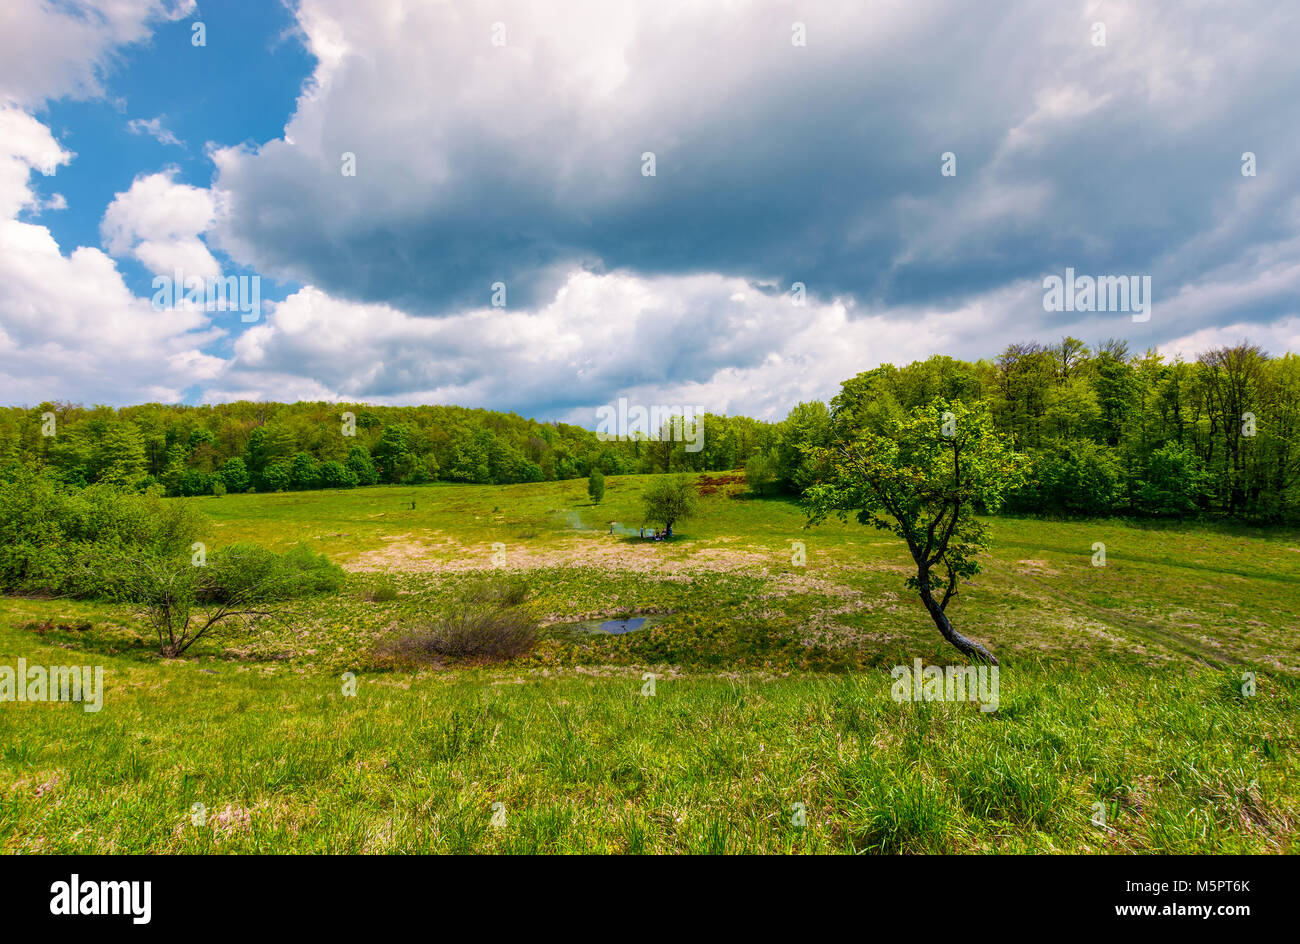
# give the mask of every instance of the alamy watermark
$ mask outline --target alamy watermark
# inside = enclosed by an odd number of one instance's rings
[[[650,441],[680,441],[686,443],[685,452],[699,452],[703,447],[704,437],[703,406],[631,405],[626,397],[620,397],[616,404],[609,404],[598,407],[596,411],[597,421],[596,437],[601,441],[645,440]]]
[[[69,881],[57,881],[51,884],[50,914],[58,916],[95,915],[130,915],[135,925],[150,924],[152,881],[82,881],[78,873],[72,873]]]
[[[50,701],[81,702],[85,712],[98,712],[103,707],[103,666],[28,666],[26,659],[18,658],[16,667],[0,664],[0,702],[35,702]]]
[[[999,671],[997,666],[923,666],[921,659],[915,658],[913,666],[899,665],[890,670],[895,681],[891,687],[891,696],[895,702],[942,701],[977,701],[982,712],[997,712],[999,703]]]
[[[1144,323],[1150,320],[1152,303],[1151,290],[1151,276],[1076,276],[1074,268],[1066,268],[1064,278],[1056,275],[1047,276],[1043,281],[1044,294],[1043,305],[1045,311],[1058,312],[1132,312],[1132,322]]]
[[[181,269],[175,269],[174,276],[158,275],[151,281],[154,292],[151,301],[154,310],[172,310],[186,304],[209,312],[224,311],[239,311],[241,323],[257,322],[261,315],[260,275],[248,275],[203,278],[198,276],[186,277]]]

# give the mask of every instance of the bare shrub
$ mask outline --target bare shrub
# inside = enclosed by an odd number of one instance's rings
[[[522,606],[528,595],[528,585],[520,580],[475,583],[470,585],[440,613],[429,621],[418,623],[392,638],[380,651],[382,655],[399,662],[440,663],[446,659],[489,662],[504,661],[526,654],[535,645],[538,629],[537,618]]]

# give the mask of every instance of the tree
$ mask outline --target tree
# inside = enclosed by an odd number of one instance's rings
[[[284,619],[285,615],[277,604],[307,594],[336,590],[342,581],[342,571],[323,556],[300,547],[281,555],[253,545],[236,545],[213,554],[205,563],[197,565],[187,555],[126,555],[116,560],[112,596],[133,607],[156,633],[160,655],[170,658],[180,657],[194,644],[232,621],[253,629],[263,618]]]
[[[373,457],[378,467],[380,476],[385,483],[394,484],[400,483],[416,469],[416,459],[411,450],[412,431],[404,424],[398,423],[385,428],[383,434],[373,450]]]
[[[967,656],[999,664],[988,648],[956,631],[945,611],[957,591],[958,580],[978,574],[977,554],[988,546],[986,529],[974,516],[976,510],[997,511],[1007,490],[1023,478],[1024,461],[994,429],[987,409],[976,411],[962,404],[939,400],[888,424],[884,434],[864,429],[814,453],[822,479],[804,493],[811,526],[834,514],[843,521],[853,511],[860,523],[890,531],[905,541],[917,569],[906,585],[916,590],[944,639]]]
[[[762,452],[754,452],[745,463],[745,479],[751,489],[762,495],[765,486],[775,481],[777,474],[778,462],[773,454]]]
[[[1175,514],[1180,517],[1196,510],[1198,501],[1203,491],[1206,478],[1197,457],[1189,447],[1170,443],[1154,451],[1149,459],[1145,474],[1137,484],[1137,501],[1142,510],[1154,514]]]
[[[644,519],[648,524],[661,526],[666,531],[670,531],[675,523],[693,516],[698,512],[698,498],[692,477],[688,474],[660,475],[651,483],[642,496]]]
[[[145,460],[143,440],[134,424],[128,422],[110,423],[94,447],[90,459],[95,480],[129,486],[143,476],[145,469]]]
[[[351,472],[359,485],[374,485],[377,481],[377,475],[369,452],[363,444],[353,444],[350,450],[345,467]]]
[[[292,488],[302,490],[313,489],[320,485],[320,475],[319,464],[315,458],[308,453],[300,452],[295,455],[290,465],[290,475]]]
[[[237,456],[229,459],[222,465],[218,475],[228,491],[237,493],[246,491],[250,483],[250,478],[245,461]]]
[[[597,468],[592,468],[589,475],[588,486],[588,494],[594,504],[598,505],[603,498],[605,490],[605,481],[603,473]]]
[[[329,460],[321,464],[319,468],[319,484],[325,488],[350,488],[357,485],[357,477],[344,464],[334,460]]]
[[[276,492],[285,491],[292,485],[292,474],[290,464],[284,461],[275,461],[266,466],[262,476],[262,490]]]

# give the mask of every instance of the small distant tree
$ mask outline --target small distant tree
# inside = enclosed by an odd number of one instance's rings
[[[605,481],[603,473],[597,468],[592,468],[589,476],[587,489],[589,496],[594,504],[598,505],[603,498],[605,490]]]
[[[766,487],[774,482],[777,476],[778,464],[775,456],[769,453],[759,451],[752,454],[746,462],[745,467],[745,476],[747,485],[759,495],[763,494]]]
[[[813,452],[820,469],[820,481],[804,493],[811,526],[834,514],[843,521],[851,511],[862,522],[893,533],[905,542],[917,568],[906,584],[916,590],[944,639],[967,656],[999,664],[988,648],[955,630],[945,609],[957,592],[959,580],[978,574],[977,554],[987,548],[986,528],[974,517],[976,510],[997,511],[1007,490],[1023,478],[1025,462],[994,429],[987,410],[977,412],[960,403],[936,402],[902,417],[883,420],[880,430],[858,429],[831,446]]]
[[[644,519],[648,524],[660,526],[666,530],[671,529],[676,522],[693,517],[698,512],[698,497],[692,477],[687,474],[658,476],[642,495]]]

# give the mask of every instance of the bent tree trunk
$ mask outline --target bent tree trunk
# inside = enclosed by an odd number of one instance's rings
[[[999,665],[997,658],[983,645],[966,637],[955,629],[946,615],[944,609],[934,597],[929,588],[928,582],[923,576],[920,594],[923,602],[944,639],[968,657],[979,659],[993,665]]]

